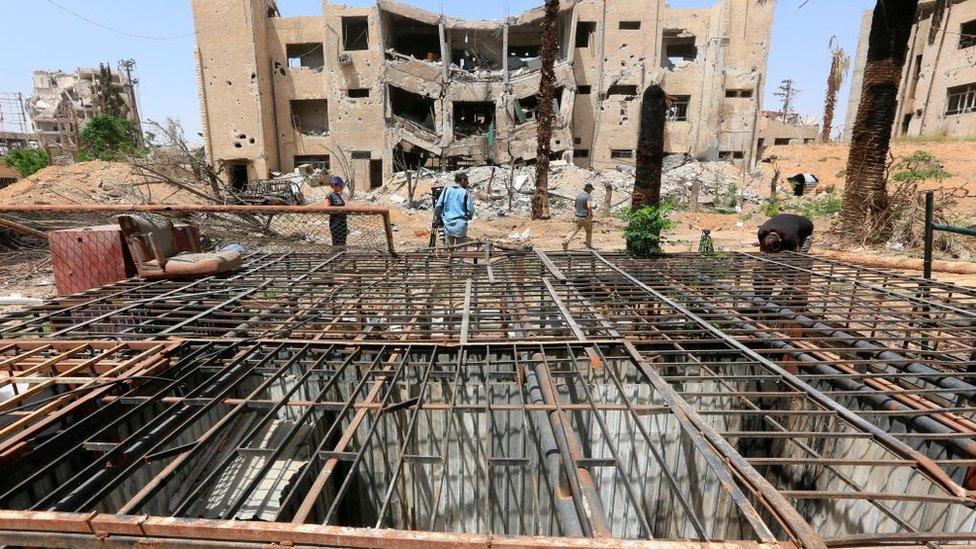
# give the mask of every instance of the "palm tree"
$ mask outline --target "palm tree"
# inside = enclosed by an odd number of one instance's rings
[[[886,175],[886,163],[896,111],[898,90],[918,0],[877,0],[873,15],[859,108],[854,123],[847,170],[842,213],[842,227],[848,238],[863,238],[873,233],[882,235],[886,232],[884,212],[887,206]]]
[[[837,94],[843,82],[846,73],[850,65],[850,58],[842,48],[840,48],[836,36],[832,36],[829,43],[829,49],[831,50],[832,58],[830,71],[828,77],[823,119],[823,125],[821,135],[821,142],[829,142],[832,128],[837,98]]]
[[[538,126],[538,135],[536,165],[536,186],[532,201],[532,219],[548,219],[548,176],[550,160],[552,127],[554,116],[553,102],[554,98],[554,68],[557,46],[557,38],[556,25],[559,7],[559,0],[546,0],[541,41],[542,45],[541,54],[542,67],[539,96],[539,107],[537,112]]]
[[[655,84],[648,87],[643,94],[638,138],[634,187],[631,208],[636,210],[646,206],[660,206],[660,196],[663,160],[664,156],[664,133],[668,106],[666,92],[659,86]]]

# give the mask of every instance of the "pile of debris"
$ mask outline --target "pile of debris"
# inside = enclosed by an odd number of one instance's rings
[[[708,207],[734,194],[733,200],[759,203],[760,197],[749,182],[742,180],[739,168],[726,161],[701,162],[684,155],[672,155],[665,158],[661,198],[686,207],[697,193],[698,205]],[[557,211],[570,209],[576,196],[587,182],[595,187],[593,194],[595,206],[600,210],[620,211],[629,207],[634,184],[634,167],[620,165],[610,170],[595,170],[583,168],[561,161],[551,163],[549,182],[550,207]],[[505,166],[480,166],[459,170],[467,173],[476,201],[476,208],[479,217],[501,217],[527,214],[531,209],[531,198],[535,188],[535,165],[512,168]],[[409,174],[411,181],[417,180],[413,203],[413,209],[428,210],[433,208],[431,187],[451,185],[457,172],[436,172],[422,169]],[[408,172],[397,172],[389,184],[366,195],[365,199],[382,206],[391,205],[407,208],[409,200]]]

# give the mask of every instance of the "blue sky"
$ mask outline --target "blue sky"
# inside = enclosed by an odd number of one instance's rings
[[[136,59],[143,118],[160,119],[169,116],[179,119],[191,136],[200,130],[193,57],[193,37],[172,38],[193,32],[189,0],[142,0],[123,2],[116,0],[0,0],[4,7],[4,43],[8,45],[0,59],[0,91],[19,91],[30,94],[32,70],[55,69],[72,70],[78,66],[97,66],[101,61],[115,65],[120,58]],[[820,118],[829,62],[828,41],[835,34],[844,48],[854,55],[861,12],[873,6],[873,0],[811,0],[801,9],[802,0],[778,0],[775,15],[765,108],[776,109],[779,104],[771,94],[779,80],[793,78],[799,87],[798,110],[803,114]],[[479,0],[407,0],[411,4],[432,11],[468,18],[499,18],[508,13],[515,14],[540,4],[542,0],[505,0],[498,2]],[[278,0],[283,16],[320,14],[321,0]],[[94,22],[129,34],[164,39],[156,40],[123,35],[78,18],[56,6],[54,2]],[[712,5],[713,0],[669,0],[673,7],[699,7]],[[841,119],[846,113],[848,90],[846,84],[839,102]],[[349,5],[371,5],[373,0],[347,0]]]

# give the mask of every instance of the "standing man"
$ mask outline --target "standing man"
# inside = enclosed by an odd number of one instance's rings
[[[348,231],[346,214],[330,214],[329,219],[329,224],[332,241],[332,246],[338,246],[345,247],[347,242]],[[342,195],[343,190],[346,184],[341,177],[336,176],[331,178],[330,183],[332,191],[328,196],[326,200],[326,206],[333,207],[345,207],[346,205]]]
[[[768,220],[759,227],[758,236],[761,252],[766,253],[778,253],[784,251],[797,251],[808,252],[812,244],[812,235],[814,231],[814,224],[808,218],[793,214],[780,214]]]
[[[594,212],[591,193],[594,188],[592,184],[588,183],[584,186],[584,190],[575,198],[575,210],[574,227],[571,233],[563,242],[563,249],[568,250],[569,243],[573,240],[580,230],[584,230],[585,234],[585,246],[592,249],[592,232]]]
[[[467,241],[468,222],[474,217],[474,203],[473,198],[468,190],[469,181],[466,173],[458,172],[455,176],[455,184],[447,188],[442,192],[435,205],[435,217],[439,217],[442,221],[448,246],[462,244]]]

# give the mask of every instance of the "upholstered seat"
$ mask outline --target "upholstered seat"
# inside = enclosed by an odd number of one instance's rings
[[[119,216],[119,223],[131,254],[136,264],[138,274],[145,278],[165,278],[207,276],[232,271],[242,264],[242,253],[235,251],[202,252],[198,249],[187,251],[180,251],[175,236],[175,227],[169,219],[162,216],[136,214]]]

